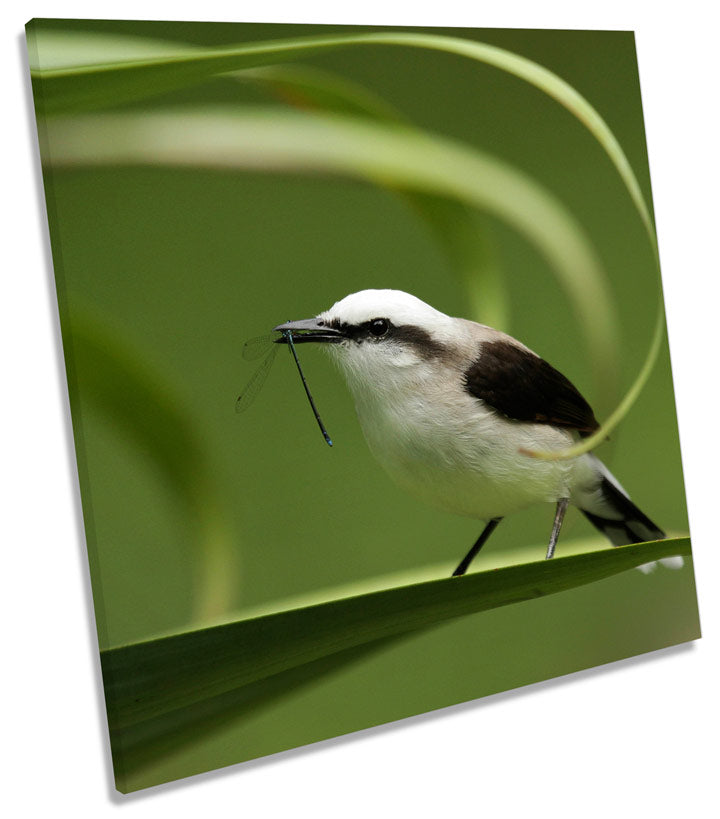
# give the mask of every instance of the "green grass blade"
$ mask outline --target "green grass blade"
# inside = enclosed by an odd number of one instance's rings
[[[395,107],[378,95],[363,86],[336,73],[301,64],[282,64],[238,71],[228,76],[242,83],[256,85],[280,101],[296,108],[329,111],[343,114],[412,125],[410,121]]]
[[[193,747],[200,739],[210,736],[230,723],[247,718],[253,719],[264,709],[271,707],[290,694],[295,696],[302,689],[311,686],[320,680],[403,640],[404,634],[393,637],[376,640],[302,664],[185,708],[179,709],[127,727],[111,729],[110,738],[117,785],[124,792],[135,789],[137,780],[148,769],[184,748]]]
[[[459,38],[412,32],[383,32],[297,38],[246,44],[230,47],[205,49],[184,45],[169,53],[165,43],[152,57],[153,50],[147,47],[140,58],[114,59],[110,50],[103,53],[99,42],[86,46],[93,51],[72,61],[68,59],[69,49],[63,39],[67,34],[43,31],[40,20],[28,24],[28,37],[33,80],[42,84],[41,92],[45,114],[118,103],[178,88],[194,81],[198,82],[214,74],[289,61],[335,49],[380,45],[427,49],[456,54],[507,72],[533,85],[557,101],[582,122],[602,146],[623,180],[649,235],[651,243],[655,245],[654,227],[638,181],[622,148],[609,127],[590,103],[570,85],[554,73],[533,61],[498,47]]]
[[[101,654],[109,721],[112,732],[124,729],[209,700],[330,655],[401,634],[405,634],[454,618],[556,593],[596,581],[663,557],[691,554],[689,537],[607,549],[473,574],[460,578],[446,578],[344,599],[107,650]]]
[[[119,341],[118,333],[108,330],[108,323],[75,311],[64,323],[64,340],[70,383],[75,384],[73,395],[79,394],[95,410],[108,417],[125,443],[136,446],[146,455],[161,475],[174,496],[187,524],[197,533],[196,544],[192,623],[204,623],[214,620],[233,607],[239,586],[237,541],[223,496],[191,415],[182,409],[183,401],[161,371],[147,362],[147,357],[136,352],[130,344]],[[82,407],[73,404],[77,441],[82,442]]]
[[[460,201],[445,197],[408,191],[404,193],[409,205],[424,221],[449,260],[450,268],[463,287],[468,301],[468,311],[466,317],[505,331],[510,330],[511,314],[505,274],[496,255],[486,222],[481,213]],[[617,361],[610,360],[619,347],[619,337],[603,338],[604,352],[603,364],[594,372],[603,382],[596,385],[598,394],[608,391],[612,392],[613,384],[610,373],[617,371]],[[587,327],[582,310],[577,316],[580,333],[585,335],[589,349],[598,354],[599,348],[587,333]],[[616,332],[615,322],[611,320],[599,334]],[[578,307],[577,300],[570,300],[574,308]],[[597,262],[600,275],[605,275]],[[611,308],[609,296],[607,306]]]
[[[212,109],[203,111],[91,115],[47,120],[47,135],[52,167],[83,167],[95,164],[169,165],[181,167],[339,173],[421,193],[455,199],[462,205],[486,211],[511,225],[544,256],[570,300],[583,326],[598,387],[612,394],[616,373],[613,352],[617,338],[615,315],[606,278],[594,250],[577,220],[553,195],[528,176],[501,161],[450,140],[403,126],[330,115],[312,115],[286,110],[246,109],[240,112]]]

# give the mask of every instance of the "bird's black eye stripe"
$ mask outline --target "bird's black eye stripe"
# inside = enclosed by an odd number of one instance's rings
[[[391,334],[394,336],[397,329],[389,319],[379,317],[357,324],[350,324],[334,319],[325,322],[325,326],[335,329],[342,333],[345,337],[354,341],[360,344],[364,341],[371,340],[379,340],[387,337]]]

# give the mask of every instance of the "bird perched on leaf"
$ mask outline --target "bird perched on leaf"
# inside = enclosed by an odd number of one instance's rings
[[[665,533],[635,506],[617,480],[597,457],[589,453],[567,460],[544,460],[527,457],[527,451],[564,450],[599,427],[591,407],[568,379],[523,344],[507,334],[475,322],[446,315],[411,295],[397,290],[366,290],[346,296],[316,318],[278,325],[282,344],[290,331],[294,343],[325,343],[345,375],[369,449],[392,478],[399,484],[435,507],[488,522],[478,539],[453,574],[461,576],[503,517],[533,504],[553,503],[556,511],[546,557],[552,557],[568,504],[574,505],[615,545],[662,539]]]

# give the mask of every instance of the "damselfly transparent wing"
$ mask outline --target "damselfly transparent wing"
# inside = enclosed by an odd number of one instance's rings
[[[270,352],[271,346],[276,347],[275,343],[280,336],[277,334],[268,334],[256,337],[250,339],[244,343],[242,351],[242,356],[244,360],[249,361],[257,360]]]
[[[273,364],[278,348],[279,336],[272,334],[249,339],[243,346],[242,357],[249,361],[257,360],[265,356],[236,402],[236,412],[242,413],[250,406],[261,389]],[[333,445],[321,419],[307,383],[298,358],[291,330],[281,330],[283,339],[287,344],[291,352],[299,373],[301,381],[316,420],[325,440],[329,446]]]
[[[238,413],[244,412],[254,401],[261,389],[271,369],[279,347],[275,342],[277,335],[268,335],[250,339],[243,347],[242,356],[245,360],[252,361],[265,357],[262,361],[237,399],[234,410]]]

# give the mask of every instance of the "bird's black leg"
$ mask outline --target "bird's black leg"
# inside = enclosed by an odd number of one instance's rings
[[[502,519],[501,516],[490,520],[473,546],[466,555],[453,573],[452,577],[461,576],[466,572],[470,564],[487,540]]]
[[[547,550],[546,559],[551,559],[553,556],[563,520],[570,500],[564,497],[557,502],[556,513],[550,539]]]

